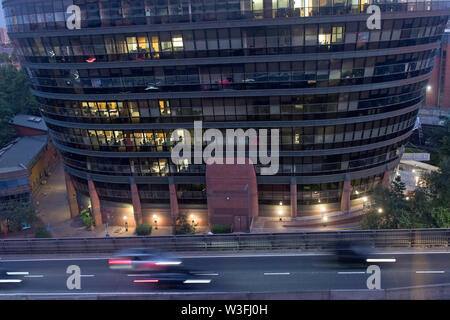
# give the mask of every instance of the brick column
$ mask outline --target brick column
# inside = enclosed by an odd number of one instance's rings
[[[383,176],[382,183],[381,183],[384,188],[389,188],[390,186],[390,179],[391,171],[385,171]]]
[[[8,228],[7,221],[5,220],[1,221],[0,222],[0,223],[2,227],[5,239],[8,235]]]
[[[179,214],[179,210],[177,196],[176,189],[173,177],[169,177],[169,183],[170,203],[170,209],[171,215],[173,222],[173,226],[175,232],[176,218],[177,218]]]
[[[143,222],[143,216],[142,212],[141,203],[138,190],[136,183],[133,180],[130,185],[131,187],[131,194],[133,207],[135,222],[137,226]]]
[[[66,171],[65,173],[65,177],[66,187],[67,197],[69,205],[70,213],[72,219],[78,216],[80,211],[77,199],[77,194],[70,175]]]
[[[93,217],[94,218],[96,227],[98,227],[102,225],[102,218],[101,211],[100,200],[93,181],[89,179],[88,181],[89,191],[91,203],[91,210]]]
[[[290,190],[290,194],[291,212],[291,218],[296,218],[297,216],[297,187],[296,178],[294,177],[291,178]]]
[[[346,180],[345,182],[344,180],[344,184],[342,192],[341,201],[341,210],[343,213],[347,213],[350,211],[351,199],[350,201],[351,191],[352,189],[351,182],[350,180]]]

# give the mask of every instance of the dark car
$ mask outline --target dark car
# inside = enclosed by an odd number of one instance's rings
[[[355,244],[351,242],[347,241],[339,241],[334,244],[333,249],[332,249],[338,263],[345,264],[365,264],[366,260],[369,256],[371,252],[370,248],[364,244]]]

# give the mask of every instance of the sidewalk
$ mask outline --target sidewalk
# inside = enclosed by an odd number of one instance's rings
[[[38,216],[45,226],[49,225],[53,238],[82,237],[106,237],[106,227],[103,225],[96,228],[92,231],[86,229],[79,218],[70,219],[70,211],[66,194],[66,189],[64,171],[61,161],[50,174],[47,184],[42,186],[35,197],[34,203]],[[124,226],[109,226],[108,230],[111,237],[117,237],[134,236],[135,228],[131,227],[126,231]],[[153,226],[152,235],[158,236],[167,235],[172,235],[172,227],[159,227],[156,230]],[[33,234],[21,232],[18,237],[33,237]],[[197,230],[199,234],[206,233],[205,229],[200,227]],[[12,239],[16,235],[11,235]]]

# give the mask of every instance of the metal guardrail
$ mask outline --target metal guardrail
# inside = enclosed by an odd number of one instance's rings
[[[318,250],[331,248],[336,241],[344,240],[356,243],[363,243],[376,248],[415,248],[450,247],[450,229],[407,229],[405,230],[363,230],[287,233],[236,234],[218,235],[196,235],[102,238],[70,238],[48,239],[16,239],[0,240],[0,254],[51,254],[64,253],[68,254],[83,253],[112,253],[120,249],[142,247],[151,247],[171,252],[208,251],[279,250],[306,250],[313,249]]]

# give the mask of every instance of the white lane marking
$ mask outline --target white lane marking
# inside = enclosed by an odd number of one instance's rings
[[[195,273],[196,275],[205,276],[217,276],[220,274],[218,273]]]
[[[211,283],[211,280],[198,280],[192,279],[194,280],[186,280],[182,283],[189,284],[198,284]]]
[[[41,275],[26,275],[23,277],[28,278],[42,278],[45,276]]]
[[[367,262],[375,263],[378,262],[396,262],[396,259],[366,259]]]
[[[444,271],[435,271],[427,270],[425,271],[416,271],[417,274],[442,274],[446,272]]]
[[[284,272],[286,273],[264,273],[264,275],[269,275],[267,276],[272,275],[290,275],[290,273],[288,272]]]
[[[95,277],[95,275],[79,275],[82,277]]]
[[[0,283],[19,283],[23,281],[19,279],[7,279],[9,280],[4,279],[0,279]]]
[[[6,272],[8,276],[9,275],[29,275],[29,272]]]
[[[361,271],[356,271],[352,272],[338,272],[338,274],[364,274],[367,272]]]

